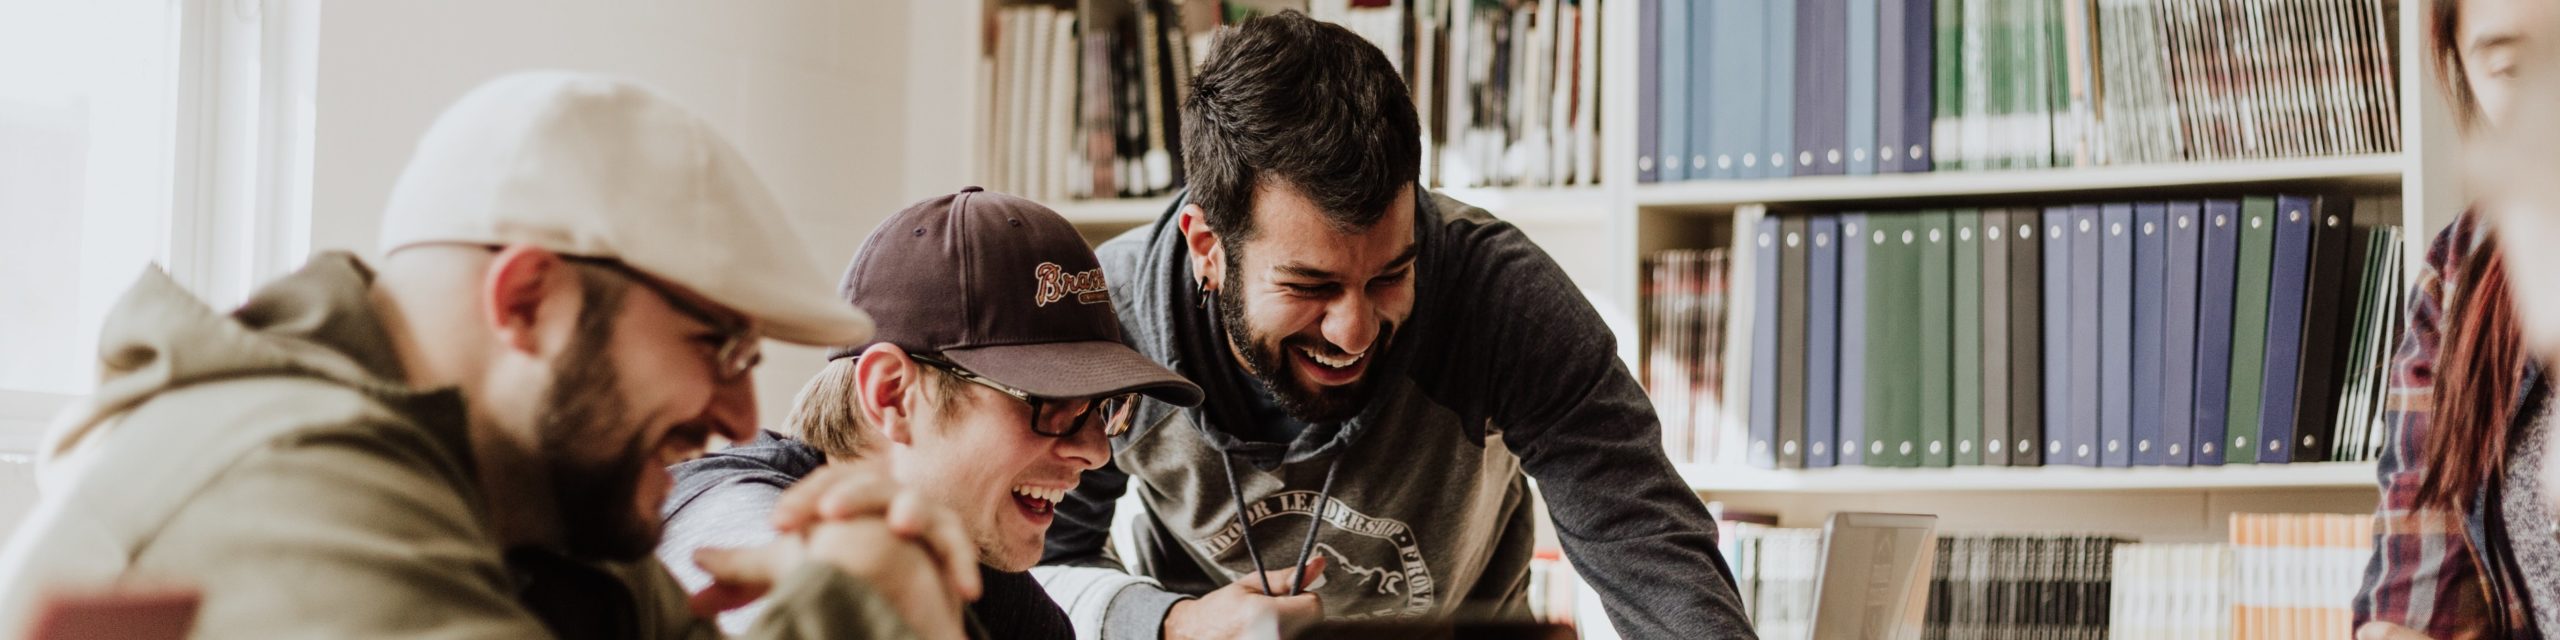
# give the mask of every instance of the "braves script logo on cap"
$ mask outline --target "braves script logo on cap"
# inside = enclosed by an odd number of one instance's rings
[[[1108,303],[1109,298],[1103,273],[1099,268],[1072,274],[1065,272],[1063,267],[1054,263],[1043,262],[1034,269],[1038,284],[1035,296],[1036,306],[1044,307],[1048,304],[1073,296],[1080,304]]]

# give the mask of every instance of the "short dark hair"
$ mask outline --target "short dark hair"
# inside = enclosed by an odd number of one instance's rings
[[[1341,229],[1364,229],[1376,223],[1400,192],[1418,178],[1421,159],[1419,121],[1406,87],[1385,53],[1345,27],[1315,20],[1293,10],[1253,19],[1219,32],[1182,105],[1181,141],[1190,202],[1201,207],[1212,231],[1237,243],[1252,237],[1251,205],[1256,187],[1271,181],[1282,181],[1303,193]]]

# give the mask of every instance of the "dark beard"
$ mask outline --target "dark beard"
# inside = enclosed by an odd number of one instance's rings
[[[1332,356],[1343,352],[1323,339],[1295,336],[1280,341],[1253,330],[1245,316],[1238,256],[1230,252],[1222,287],[1214,293],[1225,335],[1234,352],[1240,354],[1245,371],[1269,390],[1281,408],[1292,417],[1311,424],[1337,423],[1356,417],[1367,405],[1377,377],[1376,358],[1383,353],[1392,336],[1393,326],[1382,323],[1379,337],[1369,350],[1370,366],[1358,381],[1348,386],[1316,390],[1299,380],[1295,368],[1287,366],[1287,349],[1304,346]]]
[[[620,299],[618,286],[590,281],[574,339],[554,367],[552,384],[537,427],[568,552],[573,557],[618,561],[634,560],[650,554],[659,540],[661,526],[651,508],[646,518],[638,505],[639,477],[652,460],[646,455],[647,437],[623,431],[631,427],[615,367],[606,353]],[[620,446],[621,454],[604,461],[592,461],[578,453]],[[600,295],[598,289],[617,289]]]

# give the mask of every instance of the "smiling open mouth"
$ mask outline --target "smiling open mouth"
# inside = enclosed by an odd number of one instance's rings
[[[1042,522],[1054,512],[1055,505],[1068,490],[1063,488],[1047,488],[1021,485],[1013,488],[1011,492],[1015,502],[1034,522]]]

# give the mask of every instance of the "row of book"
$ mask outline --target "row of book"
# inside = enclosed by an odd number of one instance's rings
[[[2282,195],[2224,199],[1760,217],[1726,263],[1732,272],[1684,278],[1687,260],[1659,260],[1648,288],[1646,372],[1673,458],[1773,467],[2006,465],[2180,466],[2370,459],[2379,444],[2388,359],[2396,344],[2403,290],[2396,199]],[[1743,350],[1748,374],[1716,373],[1732,350]],[[1727,296],[1728,288],[1748,283],[1746,296]]]
[[[1429,63],[1436,53],[1425,42],[1419,64],[1409,68],[1408,76],[1421,79],[1416,99],[1424,105],[1426,126],[1438,126],[1438,159],[1434,170],[1438,184],[1455,187],[1598,185],[1598,143],[1602,6],[1598,0],[1564,0],[1485,2],[1463,0],[1447,2],[1418,2],[1433,27],[1420,32],[1446,41],[1446,71],[1433,69]],[[1435,71],[1446,73],[1447,92],[1434,101],[1428,80]]]
[[[1643,182],[1772,178],[2386,153],[2398,150],[2396,4],[2370,0],[1714,0],[1642,0],[1638,51],[1637,180]]]
[[[2362,515],[2312,514],[2232,514],[2230,544],[2124,545],[2115,549],[2111,637],[2126,640],[2342,638],[2352,636],[2351,604],[2373,552],[2372,519]]]
[[[1169,193],[1181,183],[1178,106],[1192,70],[1193,34],[1215,26],[1217,2],[1174,3],[1163,0],[1088,0],[1069,10],[1046,4],[1004,5],[994,11],[985,84],[990,88],[989,137],[982,172],[990,187],[1046,201],[1092,198],[1137,197]]]
[[[2096,639],[2106,637],[2112,613],[2116,549],[2132,541],[2112,536],[2062,534],[2058,535],[1943,535],[1937,540],[1922,638],[1929,640],[1953,638],[2021,638]]]
[[[2349,636],[2350,604],[2372,551],[2371,518],[2363,514],[2232,514],[2228,543],[2143,544],[2121,536],[2065,533],[2011,534],[1941,534],[1935,544],[1921,633],[1922,639],[2210,639],[2341,638]],[[1740,514],[1719,522],[1720,544],[1759,637],[1774,639],[1809,638],[1825,541],[1821,529],[1771,527],[1774,517]]]
[[[1718,428],[1724,423],[1726,315],[1729,307],[1729,253],[1726,248],[1669,250],[1652,255],[1640,301],[1645,319],[1641,339],[1646,348],[1642,378],[1656,407],[1667,453],[1677,462],[1716,462],[1718,450],[1741,451],[1740,430]],[[1734,435],[1734,442],[1724,442],[1726,435]]]
[[[1200,0],[1079,0],[1067,8],[1045,2],[997,6],[981,84],[990,88],[984,173],[990,187],[1045,200],[1141,197],[1165,194],[1181,186],[1179,105],[1216,29],[1283,8],[1303,9],[1311,18],[1343,25],[1378,47],[1403,74],[1424,130],[1426,182],[1449,187],[1598,185],[1601,7],[1599,0],[1502,1],[1396,0],[1316,0],[1301,3]]]

